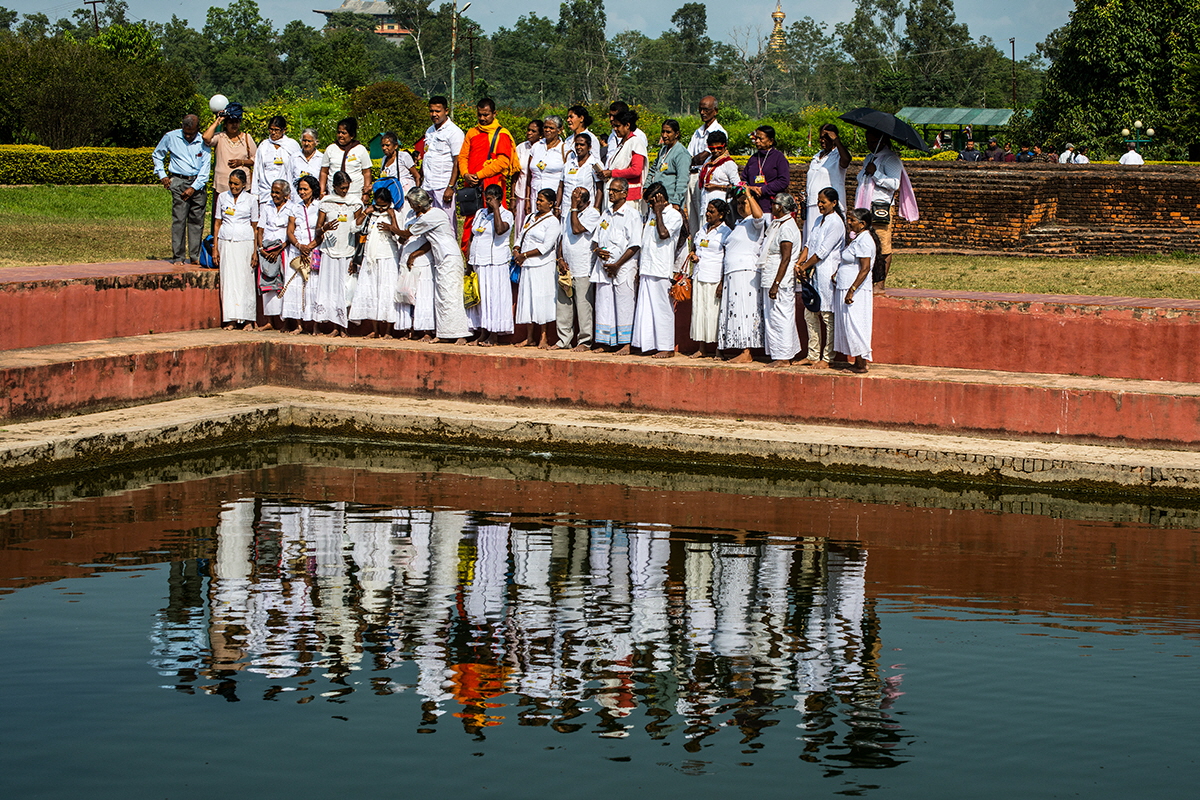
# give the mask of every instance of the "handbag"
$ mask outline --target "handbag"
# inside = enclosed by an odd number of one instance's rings
[[[874,225],[879,226],[889,226],[891,217],[891,203],[884,201],[872,201],[870,208]]]
[[[215,269],[216,265],[213,262],[212,254],[213,240],[213,236],[209,235],[203,239],[200,250],[199,261],[199,267],[206,269]]]
[[[692,297],[692,279],[685,274],[681,272],[675,274],[669,291],[669,295],[672,301],[676,305],[681,302],[690,301]]]
[[[258,277],[258,288],[260,292],[281,292],[283,288],[282,269],[282,259],[283,243],[278,240],[272,240],[263,243],[262,249],[274,254],[273,258],[269,256],[259,258]]]
[[[510,260],[509,268],[510,274],[510,280],[512,284],[519,284],[520,280],[520,265],[517,264],[515,258]]]
[[[573,297],[574,289],[573,279],[570,272],[565,273],[559,272],[557,274],[557,280],[558,284],[563,290],[567,297]]]
[[[472,187],[465,187],[457,190],[455,196],[460,215],[464,217],[471,217],[483,208],[483,193],[482,186],[474,186]],[[487,159],[489,162],[492,158],[500,131],[499,126],[491,138]]]
[[[373,182],[373,191],[377,191],[380,189],[387,189],[392,199],[392,205],[393,209],[397,209],[401,208],[404,202],[404,197],[403,188],[398,179],[390,176],[381,178]]]
[[[800,279],[800,291],[802,303],[806,310],[813,313],[819,313],[821,310],[821,301],[819,293],[807,276]]]
[[[481,300],[479,285],[479,277],[477,272],[471,272],[464,275],[463,287],[464,303],[464,308],[471,308],[479,304]]]

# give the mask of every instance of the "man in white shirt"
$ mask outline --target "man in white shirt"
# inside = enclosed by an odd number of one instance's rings
[[[1064,148],[1063,152],[1059,155],[1058,163],[1063,164],[1074,163],[1075,159],[1075,145],[1071,143],[1067,143]]]
[[[1120,165],[1144,165],[1144,158],[1137,152],[1135,143],[1131,142],[1127,144],[1127,151],[1119,160]]]
[[[615,355],[629,355],[632,336],[635,299],[635,281],[638,270],[638,254],[641,244],[642,217],[636,205],[627,202],[628,182],[621,178],[614,178],[608,186],[608,206],[601,216],[594,233],[591,249],[596,256],[590,280],[595,284],[595,346],[592,352],[603,352],[605,346],[615,347]]]
[[[595,295],[595,287],[591,280],[593,255],[591,251],[593,236],[600,221],[600,212],[594,207],[589,189],[582,186],[575,186],[569,199],[570,209],[563,217],[563,232],[560,241],[561,256],[558,260],[559,273],[571,276],[572,294],[567,294],[560,280],[556,297],[558,348],[570,348],[576,323],[578,327],[575,352],[586,352],[592,350]]]
[[[458,177],[458,159],[465,137],[464,133],[449,117],[449,101],[443,96],[432,96],[429,102],[429,112],[432,123],[425,133],[425,152],[422,167],[422,188],[430,195],[436,208],[443,209],[453,224],[454,220],[454,192]]]
[[[704,213],[699,200],[699,173],[702,166],[710,157],[708,135],[714,132],[722,132],[728,137],[726,129],[717,121],[719,111],[717,99],[710,95],[699,100],[698,113],[703,123],[692,135],[688,145],[688,151],[692,158],[687,194],[687,207],[690,211],[689,216],[690,230],[698,230]]]
[[[864,159],[859,175],[860,182],[864,176],[872,178],[874,184],[871,196],[871,210],[887,208],[888,218],[886,223],[875,217],[874,229],[880,244],[880,252],[884,257],[884,279],[890,270],[892,247],[892,219],[895,214],[895,195],[899,189],[904,168],[899,155],[890,147],[890,138],[868,128],[865,132],[869,153]],[[875,281],[875,288],[879,291],[883,290],[884,280]]]

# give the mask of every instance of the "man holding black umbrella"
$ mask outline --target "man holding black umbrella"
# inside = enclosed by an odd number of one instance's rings
[[[870,152],[864,159],[860,175],[870,177],[873,182],[870,198],[870,207],[874,221],[874,228],[880,243],[880,251],[884,256],[884,275],[873,277],[876,291],[882,291],[891,264],[892,248],[891,221],[896,211],[894,201],[901,182],[903,167],[900,157],[892,148],[890,138],[869,127],[866,131],[866,141]]]

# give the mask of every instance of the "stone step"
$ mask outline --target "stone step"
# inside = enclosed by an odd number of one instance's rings
[[[1130,443],[1190,449],[1200,447],[1200,384],[880,364],[863,376],[837,371],[673,358],[668,360],[504,347],[489,349],[385,340],[325,339],[278,334],[210,330],[48,346],[0,353],[0,418],[13,421],[49,418],[263,385],[420,398],[435,403],[450,400],[522,404],[574,409],[583,420],[593,411],[647,412],[989,435],[1057,441]]]

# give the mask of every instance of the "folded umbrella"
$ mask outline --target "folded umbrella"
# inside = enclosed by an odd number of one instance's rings
[[[921,137],[912,126],[898,118],[893,114],[866,107],[861,107],[843,114],[839,118],[853,125],[867,129],[874,130],[887,136],[905,146],[924,152],[929,152],[929,148]]]

